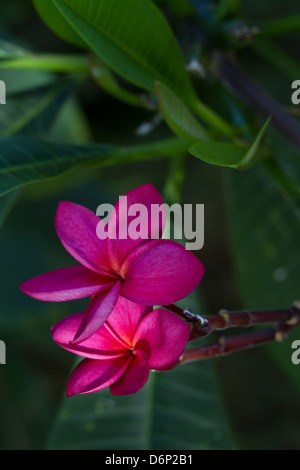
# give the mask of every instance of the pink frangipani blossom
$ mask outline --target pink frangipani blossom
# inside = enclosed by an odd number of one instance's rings
[[[135,204],[142,204],[147,207],[149,234],[148,239],[140,238],[136,239],[116,237],[109,237],[110,233],[119,233],[119,221],[123,215],[118,202],[115,207],[115,217],[110,216],[107,226],[93,212],[82,206],[68,202],[61,202],[58,207],[55,219],[56,231],[64,247],[81,265],[60,269],[38,276],[23,283],[20,288],[28,295],[38,300],[59,302],[92,297],[87,309],[80,322],[72,340],[76,344],[86,340],[100,328],[110,315],[120,295],[131,301],[147,306],[172,304],[189,295],[198,285],[204,274],[204,267],[195,255],[178,243],[168,240],[160,239],[164,230],[165,216],[151,221],[151,205],[156,204],[162,206],[163,202],[160,195],[152,185],[147,184],[126,193],[128,209]],[[100,239],[96,234],[102,223],[108,234],[108,239]],[[126,218],[128,226],[133,217]]]
[[[148,378],[149,370],[162,370],[167,368],[177,361],[183,352],[189,338],[190,328],[184,321],[166,309],[160,308],[155,310],[132,302],[120,296],[109,318],[100,329],[86,340],[77,345],[72,344],[72,340],[82,321],[84,314],[82,313],[72,315],[62,320],[52,328],[52,337],[57,344],[69,351],[84,358],[73,371],[67,383],[67,395],[84,394],[101,390],[109,386],[112,394],[117,395],[125,395],[135,393],[144,386]]]

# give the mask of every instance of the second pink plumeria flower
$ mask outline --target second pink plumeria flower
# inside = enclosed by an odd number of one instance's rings
[[[133,303],[119,296],[118,301],[109,318],[97,332],[84,342],[74,346],[70,344],[75,333],[82,321],[83,314],[72,315],[62,320],[52,328],[52,337],[60,346],[75,354],[85,358],[76,367],[68,380],[67,389],[67,395],[84,394],[98,391],[110,386],[111,393],[115,395],[124,395],[136,393],[147,381],[150,369],[161,370],[168,368],[179,359],[184,350],[190,335],[190,329],[188,324],[174,314],[160,307],[152,312],[152,308]]]
[[[74,345],[84,341],[93,335],[105,322],[115,306],[120,295],[132,301],[146,306],[171,304],[189,295],[197,286],[203,277],[205,269],[197,257],[178,243],[168,240],[160,239],[164,229],[165,217],[151,220],[151,204],[164,204],[160,195],[152,185],[144,185],[126,194],[128,211],[133,204],[142,204],[147,208],[149,233],[148,239],[131,239],[128,235],[125,239],[119,237],[103,240],[97,237],[97,229],[101,219],[85,207],[69,202],[61,202],[58,207],[55,220],[56,231],[64,247],[81,265],[60,269],[38,276],[23,283],[20,288],[30,296],[39,300],[56,302],[73,300],[88,297],[92,298],[73,339]],[[119,202],[115,207],[116,217],[110,217],[108,224],[108,233],[119,233],[118,226],[121,215],[119,212]],[[126,220],[130,223],[130,216]]]

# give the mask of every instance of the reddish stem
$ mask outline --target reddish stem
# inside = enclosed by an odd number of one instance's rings
[[[175,363],[166,370],[171,370],[185,363],[193,361],[224,356],[234,352],[244,350],[270,342],[274,340],[279,342],[283,341],[288,334],[295,328],[295,325],[290,325],[283,323],[268,329],[260,330],[232,337],[221,337],[217,343],[196,348],[189,349],[185,351],[176,363]]]
[[[217,315],[209,316],[202,316],[196,315],[187,310],[183,310],[174,305],[169,305],[167,308],[179,315],[191,324],[191,332],[190,341],[200,337],[207,336],[215,330],[223,330],[232,327],[244,327],[266,323],[274,323],[273,327],[266,329],[257,330],[252,332],[232,337],[221,337],[217,343],[203,346],[186,350],[175,364],[172,365],[168,370],[173,369],[184,363],[197,360],[227,355],[233,352],[246,349],[273,341],[283,341],[288,334],[300,323],[300,303],[296,301],[292,307],[284,309],[253,311],[249,311],[229,312],[222,309]]]
[[[300,319],[300,306],[299,302],[295,302],[292,307],[279,309],[251,311],[247,310],[230,312],[224,309],[215,315],[197,315],[189,311],[188,309],[184,310],[175,305],[169,305],[165,307],[180,316],[191,324],[192,328],[190,340],[206,336],[217,330],[224,330],[233,327],[245,327],[267,323],[290,323],[293,325],[297,324]]]

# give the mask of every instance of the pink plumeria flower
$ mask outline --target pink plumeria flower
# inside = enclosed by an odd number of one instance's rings
[[[84,313],[74,314],[62,320],[52,328],[52,336],[55,342],[65,349],[77,355],[85,357],[74,370],[67,383],[67,396],[96,392],[109,386],[112,394],[117,395],[125,395],[135,393],[144,386],[148,378],[149,370],[162,370],[168,368],[177,361],[183,352],[189,338],[190,326],[174,314],[162,308],[154,310],[119,297],[118,301],[108,319],[98,331],[89,338],[78,345],[72,345],[72,340],[84,317]]]
[[[108,237],[106,240],[98,238],[97,231],[101,226],[106,227],[105,223],[91,211],[84,207],[70,202],[61,202],[58,207],[55,220],[56,231],[65,248],[81,265],[60,269],[38,276],[23,283],[20,288],[30,296],[38,300],[60,302],[88,297],[92,298],[73,339],[74,344],[85,341],[101,327],[112,311],[120,295],[134,302],[144,305],[168,305],[174,303],[190,294],[197,286],[203,277],[205,268],[195,255],[176,242],[160,239],[164,229],[165,217],[151,219],[151,204],[164,204],[160,195],[152,185],[148,184],[137,188],[126,194],[128,209],[134,204],[142,204],[147,208],[149,233],[147,238],[132,239],[128,236],[124,239],[110,237],[110,234],[119,234],[119,219],[124,215],[119,213],[119,202],[114,206],[116,217],[110,216],[107,226]],[[128,226],[134,217],[128,217]]]

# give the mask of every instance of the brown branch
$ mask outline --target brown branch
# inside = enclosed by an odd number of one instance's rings
[[[227,355],[234,352],[250,348],[273,341],[283,341],[288,334],[297,326],[300,324],[300,304],[297,300],[290,308],[271,310],[245,311],[229,312],[225,310],[221,310],[218,314],[210,316],[202,315],[204,316],[195,315],[187,309],[183,310],[175,305],[169,305],[167,308],[185,319],[191,326],[191,332],[190,341],[197,338],[207,336],[214,331],[220,330],[224,330],[231,327],[245,327],[267,323],[275,323],[271,328],[258,330],[244,334],[231,337],[221,337],[217,343],[212,344],[186,350],[175,364],[165,370],[171,370],[182,364],[192,361],[223,356]]]
[[[262,345],[275,340],[279,342],[283,341],[288,334],[299,324],[300,320],[299,318],[295,325],[284,323],[276,325],[272,328],[255,331],[248,333],[232,337],[221,337],[218,342],[210,345],[206,345],[196,348],[189,349],[184,352],[177,362],[165,370],[172,370],[185,363],[188,363],[193,361],[219,357],[228,355],[234,352],[243,350]]]
[[[206,336],[217,330],[224,330],[233,327],[245,327],[269,323],[284,323],[296,326],[300,321],[300,304],[298,301],[288,308],[263,310],[252,311],[248,310],[236,311],[232,312],[222,309],[217,315],[198,315],[193,313],[188,309],[184,310],[173,304],[164,307],[181,317],[191,325],[192,329],[190,340]]]

